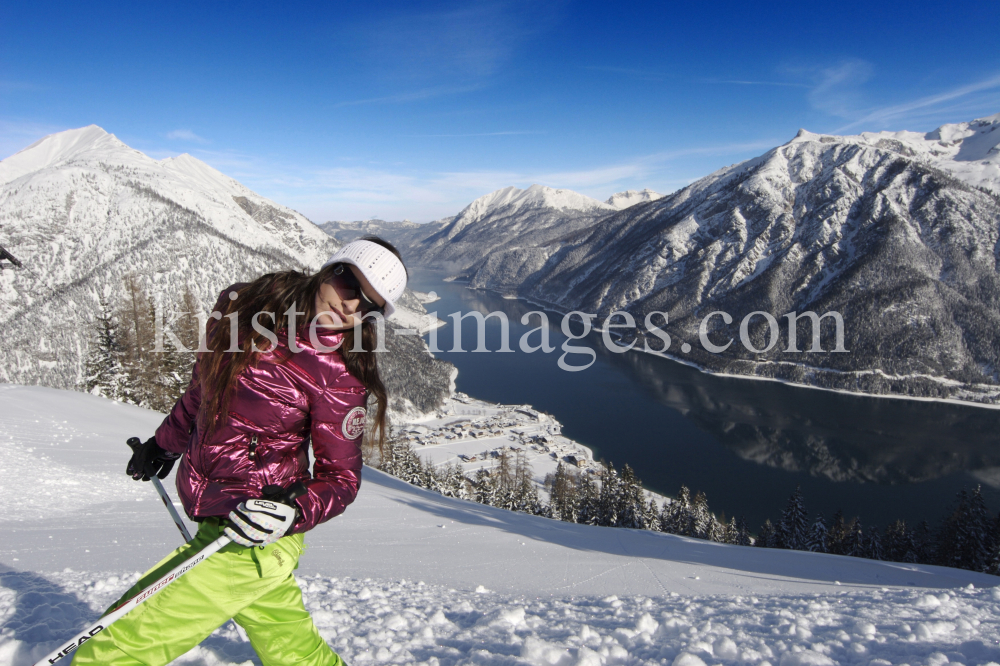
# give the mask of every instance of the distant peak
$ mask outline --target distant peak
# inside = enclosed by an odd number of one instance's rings
[[[0,161],[0,183],[9,182],[24,175],[79,157],[86,153],[97,151],[130,149],[113,135],[96,125],[90,125],[85,127],[67,130],[48,135],[12,156]]]
[[[640,191],[630,190],[616,193],[607,199],[605,203],[610,206],[619,210],[626,208],[639,203],[657,200],[663,198],[663,195],[648,189],[644,189]]]

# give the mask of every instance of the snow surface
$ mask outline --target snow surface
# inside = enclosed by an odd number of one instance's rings
[[[323,637],[350,663],[497,664],[775,664],[983,664],[1000,661],[1000,590],[995,577],[945,568],[877,562],[835,556],[730,546],[651,532],[574,525],[504,511],[429,493],[367,468],[359,498],[345,514],[311,532],[297,578]],[[149,435],[163,417],[153,412],[89,395],[39,387],[0,385],[0,598],[0,666],[29,665],[97,615],[145,569],[178,544],[179,536],[150,485],[131,482],[122,473],[127,457],[125,437]],[[226,625],[175,663],[209,665],[260,663],[232,625]]]
[[[868,132],[853,136],[823,136],[801,130],[792,142],[815,141],[863,144],[894,150],[928,163],[951,174],[967,184],[986,188],[1000,195],[1000,112],[993,115],[963,123],[947,124],[927,133],[904,131],[893,132],[885,131],[876,133]]]
[[[475,200],[471,203],[456,216],[454,228],[462,228],[501,208],[510,207],[512,211],[528,208],[549,208],[558,210],[587,212],[604,210],[611,211],[616,210],[612,206],[571,190],[563,189],[556,189],[541,185],[534,184],[525,189],[521,189],[511,186],[494,191]]]

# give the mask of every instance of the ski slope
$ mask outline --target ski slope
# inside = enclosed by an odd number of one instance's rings
[[[573,525],[504,511],[429,493],[367,468],[359,497],[346,513],[310,533],[297,577],[323,637],[350,663],[501,664],[781,664],[983,664],[1000,661],[1000,590],[994,577],[945,568],[877,562],[827,555],[728,546],[657,533]],[[123,474],[128,455],[125,438],[152,434],[162,415],[77,392],[0,384],[0,661],[0,666],[31,664],[99,613],[145,569],[179,544],[180,536],[150,485],[133,482]],[[251,648],[229,624],[175,663],[213,665],[258,663]]]

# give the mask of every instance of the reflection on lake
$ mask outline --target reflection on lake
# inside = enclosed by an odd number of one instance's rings
[[[809,512],[823,511],[828,517],[840,507],[847,515],[859,515],[865,524],[884,524],[897,518],[937,522],[958,489],[984,482],[984,495],[992,510],[1000,504],[1000,410],[931,402],[855,396],[767,382],[709,375],[679,363],[644,353],[613,354],[605,348],[598,333],[573,345],[586,344],[597,352],[597,362],[582,372],[564,372],[555,365],[566,337],[559,331],[560,316],[550,313],[550,340],[556,352],[521,353],[516,342],[539,323],[535,316],[528,327],[520,324],[521,316],[538,307],[441,281],[441,275],[423,271],[411,280],[412,289],[437,292],[442,299],[427,306],[450,324],[438,330],[439,348],[449,350],[453,341],[451,312],[504,312],[510,321],[510,343],[515,353],[475,353],[476,323],[469,317],[462,324],[463,353],[444,351],[435,355],[459,367],[458,389],[479,398],[506,403],[529,403],[552,414],[564,424],[564,433],[619,467],[630,463],[648,488],[673,495],[681,484],[706,492],[713,511],[745,516],[755,529],[766,517],[776,519],[796,484],[802,486]],[[500,349],[500,326],[494,317],[486,323],[486,344],[490,350]],[[577,353],[568,359],[572,365],[585,365],[589,358]],[[530,341],[537,346],[540,335],[534,332]]]

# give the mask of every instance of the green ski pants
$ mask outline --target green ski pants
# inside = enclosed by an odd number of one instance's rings
[[[323,640],[303,604],[301,592],[292,574],[304,549],[302,534],[287,536],[264,548],[247,548],[231,542],[84,644],[75,652],[72,664],[80,666],[94,664],[106,666],[162,666],[182,655],[200,643],[216,629],[231,618],[245,629],[252,645],[264,666],[302,665],[313,666],[343,666],[343,662]],[[220,536],[222,528],[218,519],[204,520],[192,541],[179,548],[149,571],[111,607],[130,598]]]

